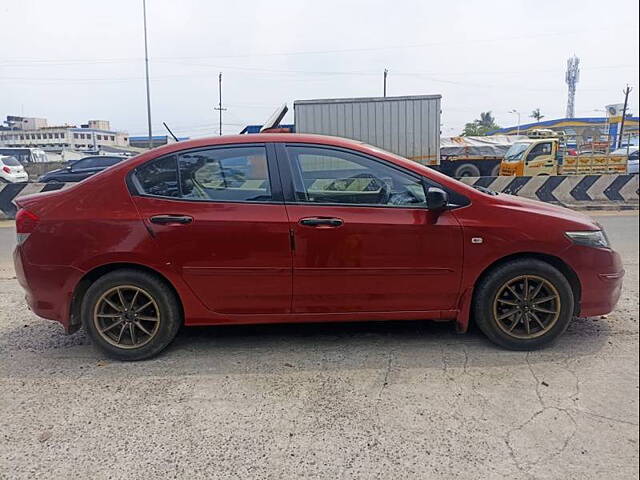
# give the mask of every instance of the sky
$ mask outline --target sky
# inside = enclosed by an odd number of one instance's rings
[[[548,120],[566,116],[567,86],[564,81],[567,59],[574,54],[580,58],[581,74],[576,96],[576,116],[604,116],[604,105],[622,103],[624,86],[631,85],[630,110],[637,115],[639,103],[639,4],[638,0],[581,1],[520,0],[500,1],[356,0],[275,1],[147,0],[147,15],[153,134],[166,134],[161,122],[167,122],[177,135],[195,137],[218,134],[218,73],[223,74],[223,133],[237,133],[247,124],[262,124],[278,106],[286,102],[291,109],[284,122],[293,123],[293,101],[303,99],[382,96],[384,68],[388,69],[388,96],[442,94],[442,136],[456,135],[482,111],[493,111],[499,126],[515,126],[519,110],[522,124],[532,121],[529,114],[538,107]],[[48,118],[49,124],[81,124],[90,119],[109,119],[113,128],[135,135],[147,134],[142,0],[110,0],[106,2],[79,0],[23,0],[0,2],[0,117],[19,115]]]

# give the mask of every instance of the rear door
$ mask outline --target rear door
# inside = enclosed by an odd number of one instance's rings
[[[390,165],[381,160],[353,151],[324,146],[292,144],[278,146],[283,183],[294,242],[293,313],[393,312],[404,311],[429,311],[454,308],[459,289],[462,265],[462,230],[455,217],[448,211],[438,215],[427,210],[422,178]]]
[[[131,178],[132,188],[141,193],[134,196],[134,201],[148,229],[153,235],[166,262],[183,276],[188,285],[209,309],[220,314],[281,314],[290,312],[291,292],[291,269],[292,263],[288,220],[283,202],[279,178],[273,155],[266,153],[272,149],[264,145],[251,144],[243,146],[221,146],[187,151],[150,161],[137,168]]]

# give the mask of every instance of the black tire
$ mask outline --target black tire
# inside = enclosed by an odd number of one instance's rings
[[[552,343],[566,330],[573,317],[575,300],[571,286],[565,276],[557,269],[548,263],[535,259],[519,259],[500,265],[488,273],[477,286],[474,294],[473,311],[474,320],[480,329],[491,341],[500,346],[512,350],[535,350]],[[507,333],[506,329],[500,326],[496,316],[497,297],[507,284],[524,276],[532,276],[548,282],[557,295],[558,303],[554,300],[552,302],[557,311],[557,319],[548,323],[549,328],[545,331],[541,327],[537,337],[523,338]],[[514,306],[515,309],[527,308],[528,313],[530,307]],[[524,328],[524,321],[520,328]]]
[[[480,169],[476,165],[466,163],[457,167],[455,170],[454,176],[455,178],[470,177],[480,177],[481,175]]]
[[[499,163],[495,165],[491,171],[491,176],[494,177],[500,176],[500,172],[501,164]]]
[[[169,345],[175,337],[182,323],[182,313],[178,298],[169,286],[155,275],[134,269],[121,269],[109,273],[96,280],[88,289],[82,301],[81,308],[82,323],[93,342],[110,357],[120,360],[133,361],[147,359],[156,355]],[[151,306],[158,318],[158,326],[153,326],[153,335],[149,335],[145,343],[137,347],[133,344],[121,348],[111,343],[99,332],[97,322],[94,314],[98,313],[98,304],[103,295],[117,287],[130,288],[137,288],[156,303]]]

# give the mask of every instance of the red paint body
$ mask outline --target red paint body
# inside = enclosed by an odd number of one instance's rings
[[[60,322],[68,330],[74,330],[72,302],[83,277],[95,269],[116,264],[134,264],[156,271],[174,287],[182,304],[186,325],[283,322],[413,319],[457,320],[459,330],[466,330],[473,289],[481,274],[499,260],[515,255],[540,254],[562,262],[579,282],[580,296],[579,315],[590,316],[611,312],[620,296],[623,272],[620,256],[612,250],[575,246],[563,232],[600,229],[590,218],[559,207],[505,195],[489,196],[426,167],[357,142],[330,137],[288,134],[261,134],[202,139],[168,145],[125,161],[68,189],[20,198],[18,205],[39,217],[33,233],[14,253],[16,271],[30,307],[37,315]],[[229,144],[261,144],[296,143],[334,146],[373,156],[427,178],[470,199],[470,205],[438,213],[422,208],[379,207],[275,203],[266,204],[198,202],[131,195],[126,183],[128,172],[153,158],[186,149]],[[305,217],[338,217],[345,222],[340,228],[310,227],[297,223]],[[189,215],[194,219],[190,224],[151,225],[149,217],[163,214]],[[473,237],[482,237],[483,243],[472,243]]]

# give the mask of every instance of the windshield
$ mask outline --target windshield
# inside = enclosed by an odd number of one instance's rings
[[[527,150],[530,145],[529,143],[514,143],[509,149],[505,155],[504,160],[508,162],[515,162],[521,160],[525,151]]]
[[[11,156],[7,156],[5,157],[0,157],[0,163],[2,163],[7,166],[19,166],[21,165],[15,157]]]

